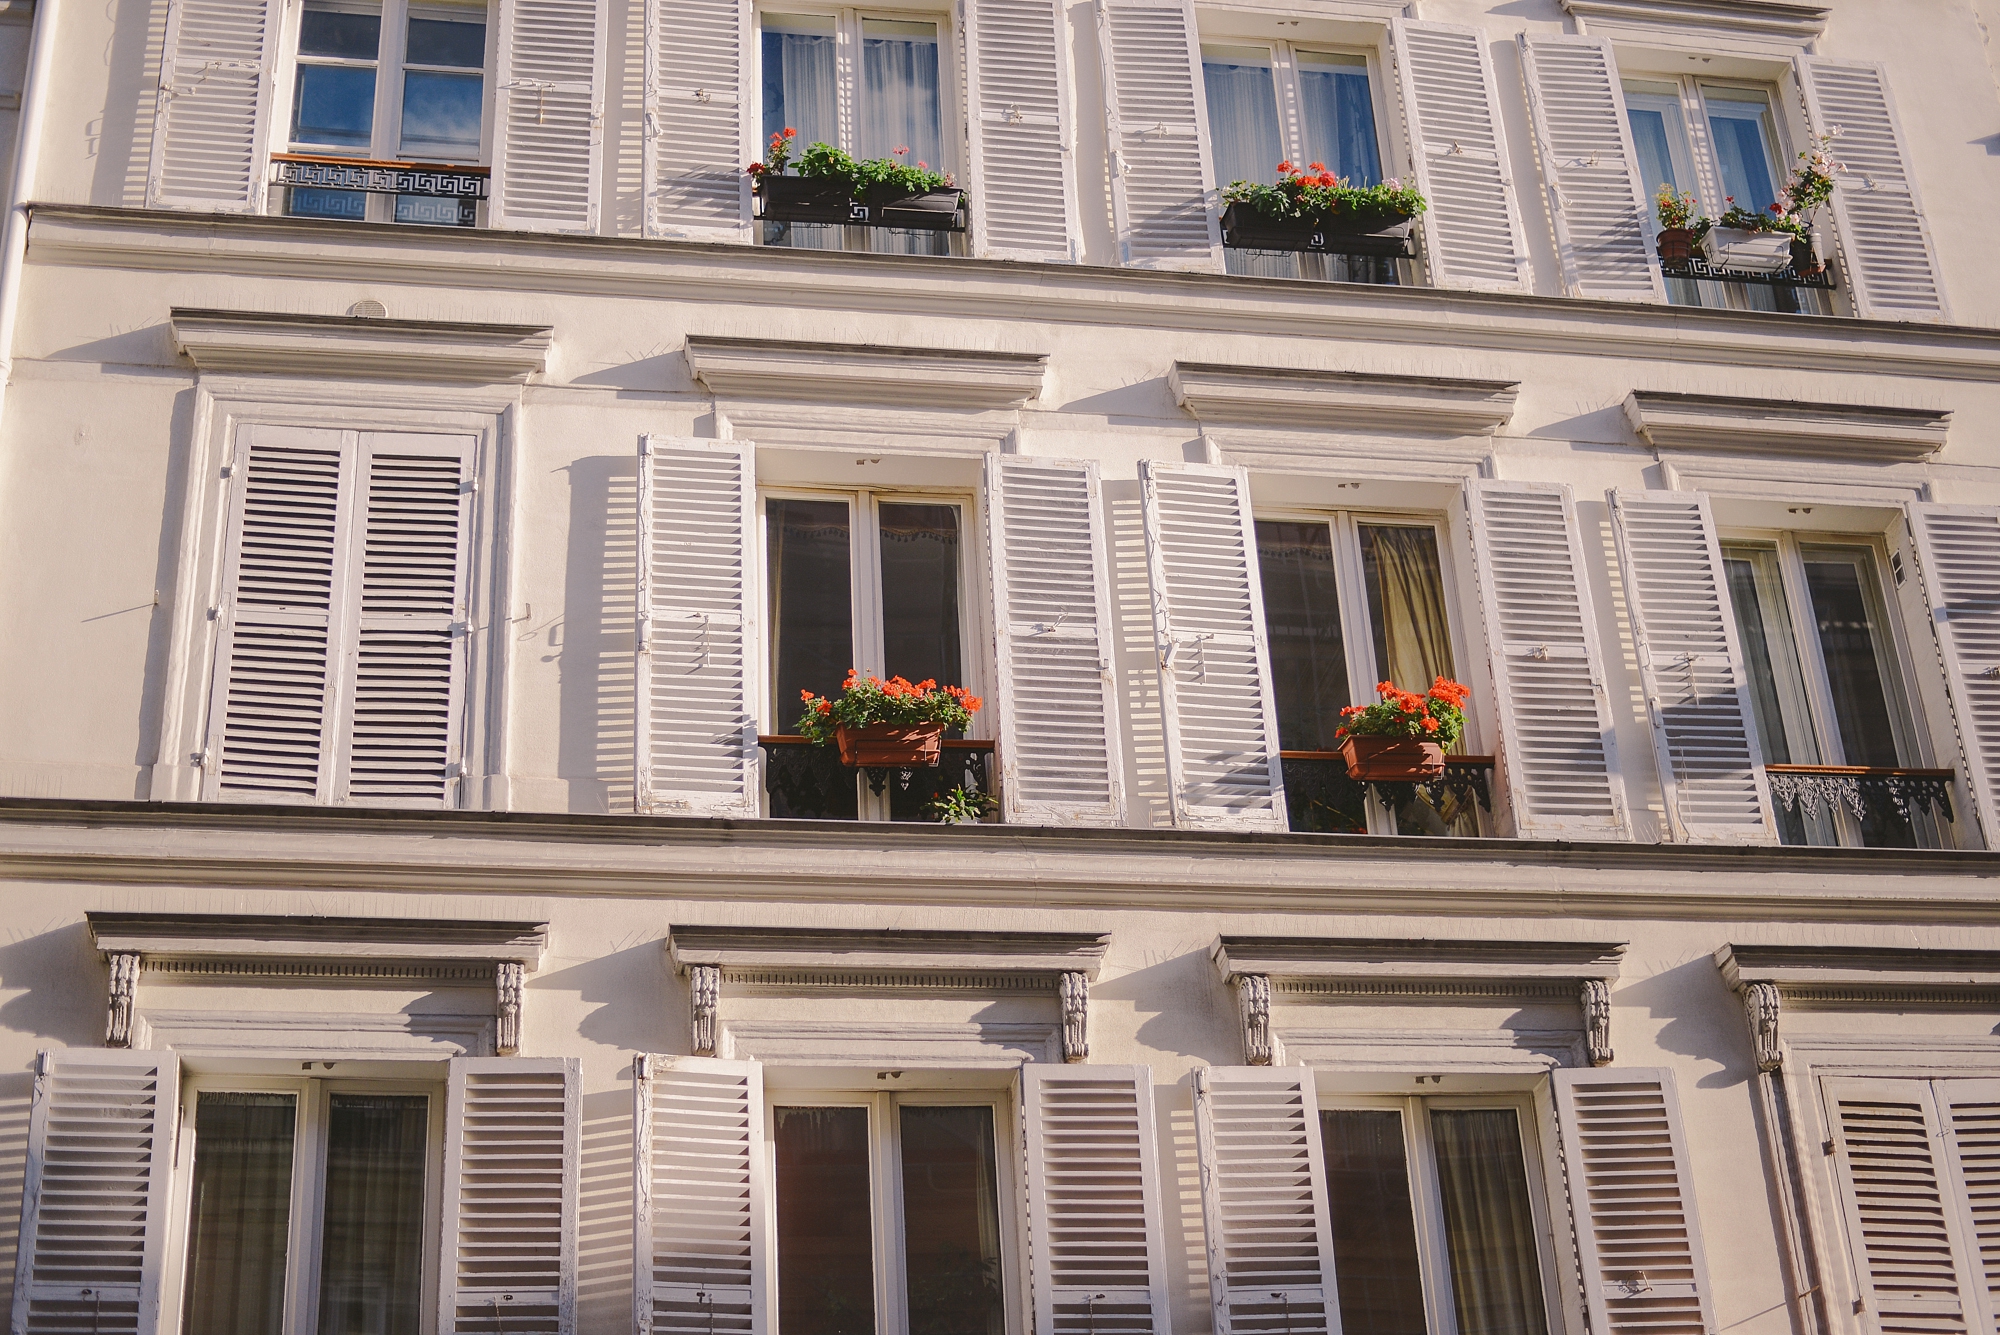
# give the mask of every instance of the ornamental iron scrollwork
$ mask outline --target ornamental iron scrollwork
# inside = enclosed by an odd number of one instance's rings
[[[1753,272],[1714,267],[1698,256],[1682,261],[1661,261],[1663,277],[1769,286],[1784,286],[1832,290],[1838,287],[1830,262],[1814,274],[1802,275],[1790,266],[1772,273]]]
[[[855,769],[841,764],[837,748],[787,740],[762,742],[766,785],[773,818],[848,820],[860,819]],[[873,795],[888,795],[891,821],[930,821],[929,803],[954,788],[993,793],[993,743],[983,742],[968,746],[945,746],[938,767],[869,767],[861,771]]]
[[[1799,769],[1766,769],[1772,797],[1788,811],[1799,810],[1811,818],[1845,808],[1859,821],[1866,822],[1871,815],[1883,814],[1907,821],[1922,808],[1934,811],[1947,823],[1955,820],[1951,799],[1952,777],[1947,771],[1931,774],[1887,770],[1876,772],[1843,771],[1830,767],[1820,772],[1803,772]]]
[[[447,167],[277,160],[273,164],[272,185],[472,200],[488,199],[489,179],[485,172],[454,170]]]
[[[1403,832],[1443,833],[1473,810],[1473,805],[1490,812],[1492,807],[1490,788],[1491,761],[1447,757],[1445,773],[1436,779],[1417,781],[1360,781],[1348,776],[1343,758],[1284,753],[1282,760],[1290,830],[1307,833],[1367,833],[1365,794],[1369,789],[1386,809],[1396,813]],[[1423,812],[1412,807],[1420,795],[1435,814],[1440,828],[1431,830]]]

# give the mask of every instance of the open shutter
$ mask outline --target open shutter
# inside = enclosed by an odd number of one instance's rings
[[[577,1059],[459,1058],[451,1060],[448,1092],[438,1332],[442,1335],[572,1335],[575,1330],[576,1231],[579,1176],[579,1064]]]
[[[1992,1330],[2000,1310],[2000,1080],[1966,1080],[1936,1081],[1955,1182],[1955,1193],[1962,1204],[1961,1220],[1975,1309],[1980,1311],[1979,1329]]]
[[[1466,488],[1482,612],[1503,725],[1501,771],[1520,838],[1626,838],[1624,797],[1615,762],[1615,744],[1581,542],[1568,486],[1475,479]]]
[[[1659,302],[1666,300],[1663,278],[1648,246],[1645,219],[1649,204],[1630,134],[1616,61],[1608,38],[1523,33],[1519,39],[1542,173],[1548,196],[1568,296]]]
[[[1098,0],[1099,44],[1107,96],[1108,137],[1111,145],[1111,196],[1123,263],[1138,267],[1219,271],[1222,267],[1219,219],[1208,198],[1210,175],[1205,102],[1201,91],[1198,30],[1190,0]]]
[[[991,540],[998,669],[1001,686],[998,703],[1002,790],[1007,823],[1117,825],[1123,823],[1122,757],[1109,640],[1111,620],[1105,526],[1095,464],[988,455],[985,473],[987,525]]]
[[[1263,1335],[1279,1329],[1297,1335],[1340,1335],[1340,1323],[1327,1188],[1313,1073],[1306,1067],[1208,1067],[1195,1070],[1195,1112],[1210,1290],[1216,1335]]]
[[[1160,1182],[1150,1067],[1137,1066],[1060,1066],[1029,1063],[1022,1068],[1035,1330],[1043,1335],[1078,1335],[1115,1330],[1124,1335],[1171,1335],[1158,1191]]]
[[[1677,841],[1772,843],[1778,840],[1743,659],[1709,500],[1700,492],[1618,490],[1612,493],[1612,517],[1669,824]]]
[[[1831,204],[1849,274],[1849,290],[1859,315],[1872,318],[1945,322],[1949,317],[1935,255],[1902,132],[1881,65],[1799,55],[1796,72],[1814,130],[1822,133],[1840,127],[1832,154],[1845,170],[1836,174]]]
[[[11,1323],[13,1335],[58,1335],[86,1330],[108,1335],[151,1335],[160,1328],[163,1269],[178,1100],[178,1058],[172,1051],[65,1049],[38,1054],[30,1119]]]
[[[635,1060],[635,1330],[638,1335],[762,1335],[767,1330],[765,1241],[768,1218],[762,1076],[760,1063],[642,1054]]]
[[[746,145],[752,47],[751,6],[736,0],[645,0],[643,169],[646,235],[743,242],[751,240]]]
[[[1955,715],[1966,780],[1987,848],[2000,847],[2000,508],[1911,503],[1908,510],[1933,626]]]
[[[146,195],[148,206],[224,212],[261,212],[265,195],[266,144],[282,5],[265,0],[174,0],[168,12]]]
[[[595,233],[598,225],[603,90],[605,82],[606,27],[601,0],[497,0],[498,65],[490,214],[492,227],[536,232]]]
[[[1245,829],[1286,829],[1286,810],[1247,475],[1239,468],[1140,462],[1146,542],[1172,807],[1177,824]]]
[[[646,436],[641,439],[639,514],[636,805],[641,812],[755,817],[758,813],[755,678],[759,658],[754,604],[755,522],[754,447],[748,442]]]
[[[1056,0],[965,0],[972,233],[973,253],[988,258],[1068,262],[1078,259],[1079,236],[1071,162],[1073,135],[1064,14]]]
[[[1485,37],[1475,28],[1394,18],[1392,34],[1417,186],[1430,205],[1421,217],[1427,265],[1435,286],[1503,291],[1529,290],[1533,285],[1496,96],[1496,85]]]
[[[1715,1329],[1686,1144],[1671,1071],[1663,1068],[1556,1069],[1553,1073],[1564,1159],[1591,1330],[1609,1335],[1703,1335]]]

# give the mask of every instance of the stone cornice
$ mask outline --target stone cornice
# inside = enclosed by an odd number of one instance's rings
[[[1714,54],[1797,54],[1825,30],[1831,11],[1823,6],[1779,0],[1562,0],[1562,6],[1587,32],[1620,40],[1681,47],[1700,47]]]
[[[678,974],[703,964],[731,972],[868,975],[921,973],[984,975],[1024,974],[1050,977],[1076,971],[1095,981],[1110,938],[1106,934],[1034,932],[873,930],[694,926],[682,924],[670,928],[665,946]]]
[[[1901,463],[1927,460],[1944,447],[1952,415],[1945,410],[1816,403],[1634,390],[1625,401],[1625,412],[1634,429],[1655,448],[1752,454],[1763,458],[1780,453],[1871,463]]]
[[[84,915],[99,954],[137,953],[148,962],[210,960],[286,962],[315,961],[518,963],[531,972],[539,968],[547,949],[547,924],[534,922],[265,915],[106,912],[92,911]]]
[[[1734,990],[1761,983],[1776,986],[1782,994],[1800,990],[1835,989],[1853,993],[1878,988],[1899,992],[1934,989],[1990,992],[2000,988],[2000,951],[1984,950],[1730,944],[1718,948],[1714,956],[1726,984]]]
[[[1514,382],[1385,375],[1354,372],[1176,362],[1168,382],[1178,404],[1206,424],[1243,424],[1312,427],[1342,434],[1372,430],[1414,434],[1457,436],[1491,434],[1511,418],[1520,385]]]
[[[1042,388],[1049,358],[1045,354],[816,343],[690,335],[684,352],[693,378],[718,398],[905,405],[919,399],[932,406],[979,409],[1017,409],[1036,399]]]
[[[1463,981],[1472,980],[1611,980],[1617,978],[1626,944],[1534,941],[1222,936],[1211,947],[1211,959],[1226,983],[1248,974],[1292,981],[1333,980]]]
[[[202,372],[279,374],[473,384],[521,383],[545,369],[554,331],[549,327],[225,310],[173,308],[170,321],[175,346]]]

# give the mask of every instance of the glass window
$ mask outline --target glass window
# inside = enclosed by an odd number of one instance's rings
[[[1270,48],[1203,44],[1202,50],[1203,76],[1207,106],[1213,174],[1218,185],[1224,186],[1239,180],[1254,183],[1273,183],[1277,178],[1276,166],[1285,156],[1278,120],[1276,85]]]
[[[485,25],[482,21],[445,18],[420,18],[412,15],[406,44],[400,148],[408,157],[460,162],[477,158],[480,147],[483,108]]]
[[[423,1096],[333,1094],[329,1100],[324,1188],[324,1217],[319,1278],[319,1331],[383,1335],[418,1335],[421,1319],[425,1171],[429,1108]]]
[[[837,692],[847,672],[859,664],[854,651],[850,549],[852,540],[848,501],[772,498],[766,502],[772,668],[777,731],[796,721],[796,703],[806,691],[822,696]]]
[[[298,63],[295,78],[292,143],[299,148],[367,149],[372,146],[381,15],[308,8],[301,14]]]
[[[779,1291],[779,1328],[791,1335],[875,1335],[873,1244],[874,1233],[868,1108],[864,1107],[778,1107],[774,1114],[775,1178]]]
[[[1333,733],[1339,725],[1338,707],[1328,708],[1329,702],[1352,703],[1331,528],[1325,521],[1296,522],[1259,520],[1257,524],[1258,556],[1281,747],[1288,750],[1331,751],[1339,745]]]
[[[1347,178],[1356,186],[1377,185],[1382,179],[1379,148],[1366,58],[1362,56],[1300,50],[1296,54],[1305,158],[1324,162],[1335,175]]]
[[[184,1323],[189,1335],[277,1335],[283,1331],[298,1094],[204,1091],[197,1098],[195,1112],[196,1153],[193,1161]]]
[[[1426,692],[1437,677],[1456,678],[1435,528],[1428,526],[1387,526],[1361,523],[1359,532],[1368,592],[1370,623],[1378,673],[1407,690]]]
[[[832,16],[766,13],[762,17],[762,103],[765,138],[789,128],[796,130],[799,150],[814,142],[837,144],[836,22]]]
[[[881,504],[879,514],[884,672],[914,681],[933,680],[943,684],[959,684],[963,678],[959,602],[960,574],[959,506],[946,504]]]
[[[1749,211],[1763,213],[1776,200],[1778,183],[1781,179],[1768,99],[1763,93],[1707,86],[1703,91],[1716,158],[1716,168],[1725,200]]]

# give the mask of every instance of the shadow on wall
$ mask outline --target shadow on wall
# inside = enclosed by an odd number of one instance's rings
[[[0,991],[16,994],[0,1005],[0,1028],[18,1035],[33,1035],[38,1046],[96,1047],[103,1042],[109,982],[107,968],[99,958],[83,922],[67,922],[40,932],[24,931],[0,948]]]
[[[1159,682],[1144,539],[1143,514],[1139,483],[1135,480],[1105,480],[1102,485],[1112,552],[1112,609],[1121,694],[1121,730],[1134,761],[1128,807],[1135,823],[1161,827],[1170,824]]]
[[[1644,1007],[1651,1016],[1665,1020],[1655,1039],[1660,1049],[1694,1059],[1704,1067],[1722,1061],[1718,1069],[1709,1069],[1692,1083],[1703,1089],[1724,1089],[1742,1085],[1756,1073],[1741,999],[1726,986],[1712,956],[1705,952],[1688,961],[1654,973],[1628,985],[1614,987],[1613,1007]]]
[[[1205,1232],[1200,1191],[1200,1168],[1190,1083],[1185,1079],[1178,1084],[1155,1086],[1155,1111],[1163,1177],[1162,1206],[1162,1243],[1167,1261],[1169,1290],[1185,1293],[1185,1305],[1172,1313],[1172,1325],[1184,1329],[1200,1329],[1210,1306]]]
[[[579,1330],[612,1330],[629,1321],[633,1272],[634,1129],[633,1096],[628,1082],[620,1089],[585,1094],[581,1100],[581,1179],[579,1191],[577,1301]],[[630,1081],[630,1067],[620,1072],[621,1083]]]
[[[10,1310],[15,1272],[24,1177],[25,1158],[34,1077],[28,1071],[0,1075],[0,1310]]]
[[[1091,986],[1093,1002],[1123,1001],[1139,1008],[1139,1021],[1135,1033],[1138,1042],[1155,1051],[1169,1052],[1219,1065],[1234,1065],[1242,1062],[1242,1043],[1233,996],[1220,980],[1208,956],[1206,945],[1191,942],[1186,950],[1159,958],[1149,953],[1143,966]]]
[[[148,684],[139,705],[138,750],[133,759],[140,770],[133,797],[142,801],[152,797],[149,767],[168,758],[160,754],[162,711],[176,611],[173,595],[179,570],[184,508],[171,499],[186,496],[190,460],[197,447],[193,439],[196,395],[192,389],[175,395],[169,439],[173,444],[168,457],[164,493],[170,500],[164,515],[157,548],[154,588],[160,591],[152,611],[148,633],[144,681]],[[145,331],[148,336],[159,337],[164,326]],[[205,700],[201,722],[206,722]]]
[[[576,1030],[582,1039],[614,1049],[647,1052],[681,1052],[688,1023],[686,988],[672,976],[659,930],[647,928],[628,933],[629,944],[613,941],[607,953],[558,969],[537,974],[529,985],[536,991],[568,993],[590,1008]]]
[[[86,123],[85,153],[94,159],[90,202],[94,204],[143,206],[150,164],[153,102],[159,84],[168,7],[145,0],[112,0],[113,35],[102,56],[108,69],[107,94],[100,117]]]
[[[549,651],[560,663],[558,776],[568,781],[571,812],[630,814],[633,808],[638,461],[636,455],[581,457],[568,466],[571,488],[568,555],[564,594],[565,613],[557,643]]]

